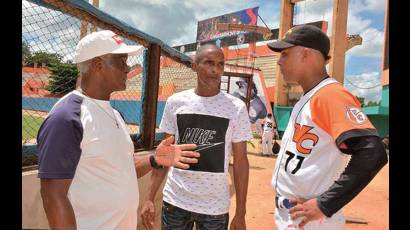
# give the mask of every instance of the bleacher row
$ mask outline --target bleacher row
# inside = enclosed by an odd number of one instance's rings
[[[275,55],[270,55],[268,56],[261,56],[257,57],[254,59],[254,63],[250,63],[246,58],[234,59],[228,60],[227,63],[232,64],[242,65],[259,69],[262,71],[265,79],[266,87],[272,87],[275,85],[275,81],[277,56]]]

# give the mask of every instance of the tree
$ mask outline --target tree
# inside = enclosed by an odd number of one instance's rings
[[[31,59],[32,55],[28,45],[26,42],[22,41],[22,57],[23,61],[27,61],[26,62]]]
[[[378,102],[369,101],[366,106],[368,107],[373,106],[379,106],[381,102],[380,101]]]
[[[49,68],[51,74],[49,78],[49,83],[46,87],[47,90],[54,94],[64,94],[69,92],[75,89],[77,77],[79,72],[76,65],[75,64],[67,63],[53,63]]]
[[[362,109],[365,105],[364,100],[366,99],[363,97],[356,96],[356,97],[359,101],[361,105]]]
[[[31,57],[28,61],[29,65],[34,65],[34,63],[36,63],[40,64],[44,63],[48,66],[62,62],[62,57],[60,54],[43,52],[44,51],[40,51],[38,52],[34,52]]]

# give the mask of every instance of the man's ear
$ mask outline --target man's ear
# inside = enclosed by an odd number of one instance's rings
[[[194,58],[193,61],[191,64],[192,70],[195,72],[197,72],[197,68],[198,64],[196,62]]]
[[[100,72],[104,72],[105,70],[106,64],[105,66],[104,59],[101,57],[97,57],[93,59],[93,65],[95,66],[93,66],[96,71]]]
[[[312,50],[308,48],[303,48],[302,52],[302,56],[305,60],[309,55],[312,55]]]

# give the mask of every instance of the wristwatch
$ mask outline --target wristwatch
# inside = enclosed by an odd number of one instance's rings
[[[155,169],[162,169],[165,167],[156,163],[158,162],[156,162],[154,154],[153,154],[151,155],[150,155],[149,159],[151,167]]]

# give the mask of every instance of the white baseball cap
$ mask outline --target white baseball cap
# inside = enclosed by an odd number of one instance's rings
[[[142,47],[137,45],[130,46],[125,44],[123,39],[120,36],[109,30],[101,30],[103,31],[94,32],[83,37],[79,42],[76,47],[76,51],[74,59],[74,63],[80,63],[91,59],[95,57],[101,56],[107,54],[126,54],[133,55],[137,54]]]

